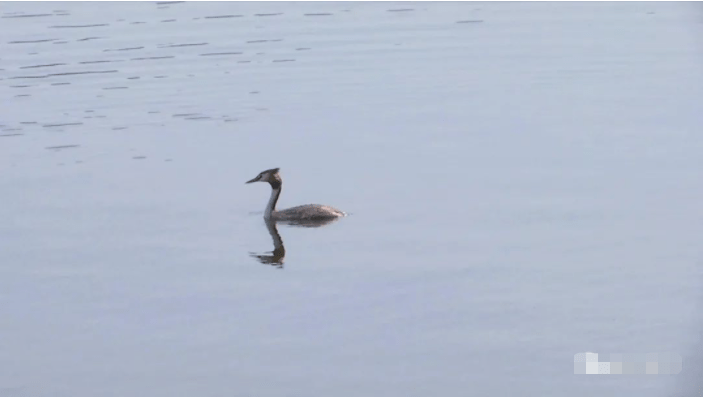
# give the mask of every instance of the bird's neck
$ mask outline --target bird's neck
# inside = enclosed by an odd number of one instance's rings
[[[281,184],[276,187],[272,186],[271,196],[265,210],[264,219],[270,219],[275,209],[279,196],[281,192]]]

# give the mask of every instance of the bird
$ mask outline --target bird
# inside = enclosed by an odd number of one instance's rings
[[[246,184],[257,182],[265,182],[269,183],[272,189],[270,198],[265,208],[264,216],[265,220],[278,221],[298,223],[306,227],[306,223],[310,223],[314,226],[319,226],[321,221],[327,223],[336,219],[347,215],[345,212],[329,206],[316,204],[311,204],[303,205],[282,210],[276,210],[276,205],[282,190],[282,179],[279,173],[279,168],[273,168],[261,172],[254,178],[246,182]]]

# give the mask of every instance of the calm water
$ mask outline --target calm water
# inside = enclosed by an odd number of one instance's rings
[[[0,13],[0,308],[0,396],[467,396],[471,395],[602,396],[685,396],[702,392],[702,3],[47,3],[3,3]],[[353,215],[321,228],[279,227],[271,235],[261,216],[270,191],[266,184],[244,185],[245,181],[272,167],[281,167],[284,184],[281,207],[315,202],[335,206]],[[674,352],[683,356],[683,372],[676,376],[573,376],[573,354],[587,351],[606,353]]]

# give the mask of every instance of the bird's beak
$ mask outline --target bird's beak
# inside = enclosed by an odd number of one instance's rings
[[[246,184],[253,183],[253,182],[257,182],[259,180],[259,176],[256,177],[246,182]]]

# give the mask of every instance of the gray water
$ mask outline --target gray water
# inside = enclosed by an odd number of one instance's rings
[[[7,3],[0,6],[0,343],[0,396],[535,396],[685,396],[702,391],[702,3]],[[574,376],[573,354],[588,351],[603,353],[673,352],[683,356],[683,372],[672,376]],[[317,229],[280,225],[272,236],[261,216],[270,191],[266,184],[243,184],[264,169],[280,166],[284,184],[280,208],[314,202],[341,208],[351,216]],[[273,248],[277,233],[284,247]]]

